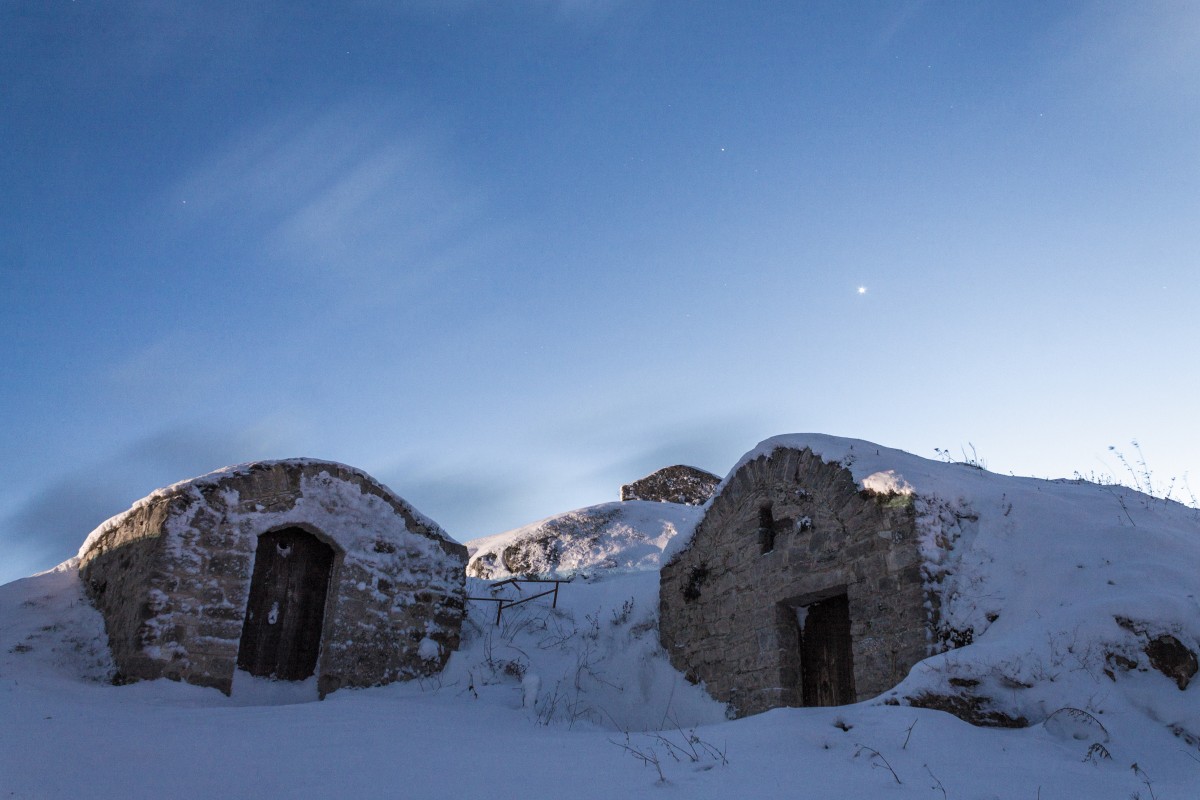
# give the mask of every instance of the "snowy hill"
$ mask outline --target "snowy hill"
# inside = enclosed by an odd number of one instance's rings
[[[614,517],[593,526],[603,532],[624,524],[642,537],[577,535],[579,547],[560,550],[551,570],[589,573],[562,586],[556,610],[543,598],[504,611],[497,626],[494,601],[470,601],[461,649],[435,679],[336,693],[317,703],[313,683],[285,684],[239,676],[232,695],[163,680],[112,687],[100,616],[84,600],[73,564],[0,587],[0,797],[389,797],[661,797],[663,791],[688,798],[1087,798],[1189,800],[1200,796],[1200,679],[1182,680],[1187,660],[1179,652],[1171,675],[1169,639],[1194,654],[1200,641],[1200,524],[1195,510],[1115,486],[998,476],[967,465],[938,463],[861,441],[805,436],[768,440],[746,456],[800,444],[847,465],[857,482],[878,492],[912,493],[923,532],[947,546],[929,550],[947,625],[958,631],[961,646],[926,658],[892,693],[853,706],[776,710],[737,721],[669,665],[657,642],[658,573],[644,557],[682,546],[697,517]],[[975,727],[938,710],[907,705],[923,697],[970,704],[1028,722],[1019,729]],[[475,542],[476,553],[502,554],[544,523]],[[470,579],[470,595],[491,597],[492,583]],[[582,519],[596,521],[612,511],[583,510]]]
[[[671,539],[680,534],[688,535],[700,518],[701,510],[695,506],[673,503],[632,500],[602,504],[559,514],[517,529],[468,542],[469,561],[467,572],[470,577],[498,579],[519,575],[566,577],[582,572],[657,570],[662,550]]]

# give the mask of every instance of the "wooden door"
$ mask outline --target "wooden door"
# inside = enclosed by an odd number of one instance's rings
[[[854,685],[848,596],[841,595],[808,605],[800,640],[803,705],[808,706],[833,706],[854,703],[856,699]]]
[[[238,667],[254,675],[289,680],[303,680],[314,673],[319,652],[326,599],[334,553],[332,548],[299,527],[264,533],[259,537],[244,624],[238,654]]]

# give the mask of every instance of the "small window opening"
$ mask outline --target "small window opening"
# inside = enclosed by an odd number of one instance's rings
[[[758,531],[761,550],[763,554],[773,551],[775,546],[775,521],[772,514],[771,506],[769,504],[761,507],[759,511],[759,527]]]
[[[690,570],[687,581],[682,588],[682,592],[685,602],[692,602],[701,598],[701,588],[707,580],[709,576],[709,570],[707,564],[701,563]]]

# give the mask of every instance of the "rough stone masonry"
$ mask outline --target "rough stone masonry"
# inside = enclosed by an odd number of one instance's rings
[[[394,493],[359,470],[331,462],[297,459],[236,466],[157,491],[94,531],[80,551],[80,573],[90,597],[103,615],[119,681],[165,677],[230,692],[240,649],[249,645],[243,631],[255,627],[253,669],[278,677],[304,677],[293,672],[316,671],[321,696],[340,687],[376,685],[438,672],[458,643],[464,605],[465,549]],[[297,564],[306,548],[320,556],[309,564]],[[262,609],[247,608],[253,593],[262,599]]]
[[[719,477],[703,470],[685,465],[673,465],[659,470],[632,483],[621,486],[621,501],[640,500],[677,503],[692,505],[702,505],[709,500],[720,481]]]
[[[718,491],[688,546],[661,569],[660,636],[673,664],[742,717],[779,706],[833,705],[870,698],[896,685],[926,653],[929,615],[911,497],[860,490],[849,471],[838,463],[827,463],[807,449],[782,448],[743,464]]]

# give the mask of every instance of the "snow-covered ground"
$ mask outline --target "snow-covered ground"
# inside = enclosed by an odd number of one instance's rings
[[[544,598],[507,610],[497,627],[493,602],[471,601],[461,649],[437,679],[363,690],[342,690],[318,702],[311,684],[282,684],[239,676],[232,695],[164,681],[112,687],[100,619],[83,597],[72,565],[0,587],[0,797],[423,797],[474,797],[903,798],[1088,798],[1190,800],[1200,797],[1200,749],[1186,737],[1200,730],[1200,675],[1184,689],[1150,666],[1140,644],[1155,634],[1170,634],[1194,650],[1200,637],[1200,524],[1195,511],[1117,487],[996,476],[966,465],[932,462],[863,442],[807,437],[765,443],[758,452],[800,441],[849,466],[858,481],[915,494],[922,527],[952,543],[948,557],[929,552],[944,568],[948,620],[974,632],[974,643],[922,661],[895,694],[971,689],[1032,723],[1023,729],[976,728],[944,712],[872,701],[839,708],[786,709],[728,722],[724,709],[670,667],[656,640],[658,571],[596,572],[562,586],[557,610]],[[489,585],[471,580],[469,593],[488,597]]]
[[[700,507],[676,503],[631,500],[601,504],[559,514],[513,530],[467,542],[470,559],[468,575],[496,580],[516,575],[535,574],[547,577],[568,577],[582,573],[657,570],[664,547],[679,534],[690,535],[702,514]]]

